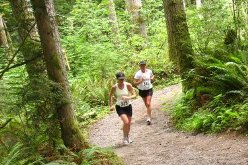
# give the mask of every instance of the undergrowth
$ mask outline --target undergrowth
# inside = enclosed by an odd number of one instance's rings
[[[222,56],[216,56],[214,53],[197,57],[196,63],[197,67],[188,76],[195,76],[194,82],[195,88],[185,93],[181,100],[173,111],[171,111],[173,121],[176,127],[180,129],[192,132],[199,132],[216,133],[226,131],[237,131],[243,133],[247,133],[248,117],[247,109],[248,99],[247,101],[248,91],[248,74],[247,59],[245,51],[240,51],[233,54],[228,54],[224,51],[218,51],[219,55],[222,54]],[[225,59],[223,59],[223,55],[225,55]]]

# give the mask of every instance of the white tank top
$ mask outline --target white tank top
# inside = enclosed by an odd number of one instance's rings
[[[120,106],[121,107],[125,107],[130,105],[130,100],[124,100],[123,101],[122,96],[129,96],[129,92],[127,87],[127,83],[125,82],[124,81],[124,85],[123,89],[119,89],[118,84],[114,85],[116,86],[115,96],[116,95],[117,100],[116,105]]]

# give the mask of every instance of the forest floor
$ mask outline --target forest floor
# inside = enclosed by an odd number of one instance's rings
[[[133,141],[134,142],[126,146],[122,145],[122,123],[117,114],[113,112],[109,115],[95,124],[90,129],[90,143],[102,147],[112,147],[117,154],[124,159],[126,165],[248,165],[248,138],[234,133],[227,133],[210,135],[202,134],[193,135],[188,133],[177,131],[171,127],[171,124],[168,112],[161,110],[164,109],[171,109],[177,99],[181,93],[181,85],[174,85],[154,92],[152,103],[152,110],[153,116],[151,125],[146,125],[145,118],[145,105],[140,97],[133,101],[133,115],[130,135]]]

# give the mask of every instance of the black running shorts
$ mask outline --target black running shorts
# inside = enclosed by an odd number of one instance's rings
[[[139,88],[139,95],[143,98],[148,96],[152,96],[153,94],[153,88],[146,90],[140,90]]]
[[[118,105],[116,105],[116,111],[119,116],[123,114],[125,114],[130,117],[132,117],[132,106],[130,103],[130,105],[125,107],[121,107]]]

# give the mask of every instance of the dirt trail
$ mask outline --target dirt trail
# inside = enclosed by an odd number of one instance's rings
[[[90,132],[90,139],[91,143],[102,147],[113,147],[116,153],[125,160],[126,165],[248,165],[248,138],[232,134],[226,135],[207,135],[199,134],[195,136],[185,133],[176,131],[171,128],[170,127],[168,114],[160,110],[163,108],[169,108],[181,93],[181,86],[177,85],[173,85],[162,90],[154,92],[152,103],[153,114],[152,125],[146,125],[144,116],[145,110],[145,106],[140,98],[133,102],[133,116],[131,130],[131,137],[134,142],[127,146],[122,146],[122,131],[121,129],[122,125],[120,120],[116,113],[114,112],[91,127]],[[167,103],[164,105],[161,103]]]

